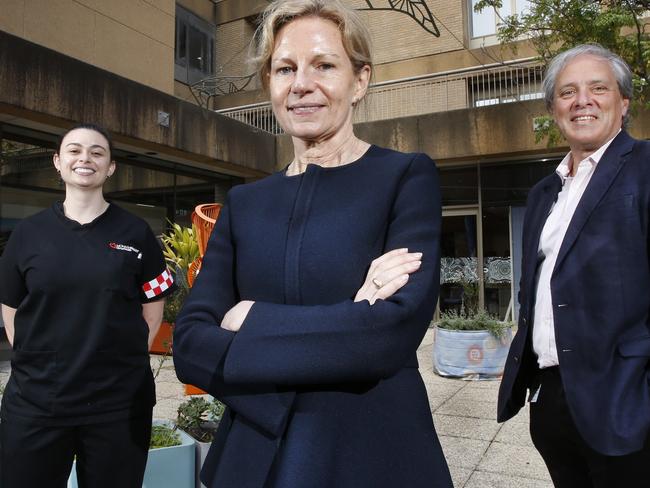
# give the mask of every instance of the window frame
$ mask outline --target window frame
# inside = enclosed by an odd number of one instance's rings
[[[470,46],[470,48],[476,48],[488,45],[494,45],[499,43],[497,36],[497,32],[500,24],[499,18],[494,11],[494,28],[492,33],[480,35],[474,35],[474,22],[475,18],[474,5],[477,0],[467,0],[468,11],[468,35]],[[504,0],[503,3],[508,5],[501,8],[507,11],[506,15],[512,15],[513,13],[520,14],[524,11],[522,10],[518,10],[518,5],[522,0]],[[528,4],[532,3],[532,0],[527,0]]]
[[[214,75],[215,71],[215,58],[216,26],[208,22],[180,5],[176,5],[174,60],[174,77],[176,81],[189,85],[193,84],[207,77]],[[202,68],[197,68],[191,64],[189,58],[192,45],[192,33],[198,34],[198,37],[205,36],[199,43],[201,54],[200,58],[207,58]],[[179,51],[183,45],[183,52]]]

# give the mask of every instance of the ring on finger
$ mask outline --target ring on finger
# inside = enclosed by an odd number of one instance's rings
[[[378,289],[383,287],[384,286],[383,282],[376,278],[374,278],[373,277],[372,282]]]

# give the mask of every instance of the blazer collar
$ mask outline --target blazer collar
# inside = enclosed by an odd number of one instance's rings
[[[612,142],[603,155],[595,169],[592,177],[574,213],[560,248],[554,269],[559,267],[573,245],[592,212],[604,196],[612,184],[623,165],[628,154],[632,151],[635,141],[623,129]]]
[[[529,232],[531,233],[525,241],[529,243],[523,253],[528,257],[522,264],[522,276],[527,277],[526,288],[533,290],[538,263],[536,257],[538,253],[539,241],[543,227],[552,207],[562,187],[562,179],[558,173],[554,172],[541,181],[542,190],[535,202],[528,202],[531,207],[526,219],[530,219]]]

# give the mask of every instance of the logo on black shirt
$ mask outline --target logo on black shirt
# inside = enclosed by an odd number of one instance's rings
[[[138,260],[139,259],[141,259],[142,255],[139,250],[133,247],[128,245],[120,244],[114,242],[110,242],[109,244],[109,248],[121,251],[133,252],[137,253]]]

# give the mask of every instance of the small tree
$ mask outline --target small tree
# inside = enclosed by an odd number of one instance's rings
[[[650,71],[650,37],[646,31],[650,18],[647,13],[650,8],[650,0],[537,0],[529,2],[529,8],[519,15],[515,14],[504,18],[499,16],[501,24],[497,33],[499,41],[507,45],[516,53],[520,39],[528,39],[536,51],[542,63],[546,66],[556,54],[574,46],[585,43],[597,43],[621,56],[629,65],[633,74],[636,91],[632,109],[634,113],[639,107],[648,107],[650,99],[650,87],[648,75]],[[555,145],[562,139],[557,128],[549,115],[536,119],[536,137],[538,141],[546,137],[550,145]],[[473,9],[478,12],[486,8],[494,8],[498,15],[503,0],[479,0]]]

